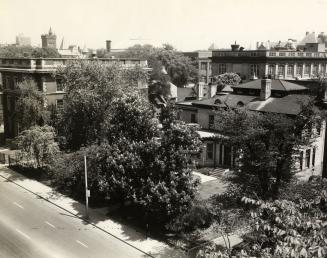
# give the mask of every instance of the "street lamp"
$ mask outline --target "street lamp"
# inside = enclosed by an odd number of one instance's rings
[[[86,216],[87,220],[89,218],[88,205],[88,199],[90,196],[90,192],[88,188],[87,175],[87,166],[86,155],[84,155],[84,160],[85,176],[85,187],[86,203]]]

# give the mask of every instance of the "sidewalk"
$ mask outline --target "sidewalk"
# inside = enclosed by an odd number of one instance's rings
[[[95,209],[89,208],[89,214],[91,223],[112,235],[145,252],[155,257],[185,257],[181,251],[176,250],[164,243],[150,238],[147,238],[141,233],[128,226],[116,222],[110,219],[106,215],[109,209],[105,208]],[[85,205],[82,204],[74,200],[55,191],[51,188],[37,181],[25,177],[10,169],[4,165],[0,165],[0,175],[22,187],[46,199],[52,203],[81,218],[85,215]]]

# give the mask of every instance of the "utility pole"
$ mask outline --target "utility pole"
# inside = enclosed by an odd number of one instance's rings
[[[84,159],[85,175],[85,186],[86,202],[86,216],[87,220],[89,218],[88,205],[88,199],[90,196],[90,191],[88,189],[87,174],[87,166],[86,155],[84,155]]]

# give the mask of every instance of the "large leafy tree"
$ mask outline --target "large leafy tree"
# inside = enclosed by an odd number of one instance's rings
[[[127,51],[121,54],[124,57],[135,58],[139,58],[143,59],[148,60],[149,65],[152,69],[151,75],[151,79],[156,80],[163,80],[165,76],[162,75],[162,66],[166,69],[171,82],[180,87],[184,86],[190,81],[194,81],[197,77],[197,71],[194,65],[190,59],[181,53],[174,49],[171,45],[166,44],[162,46],[164,47],[157,48],[150,45],[135,45],[127,49]]]
[[[23,165],[28,165],[34,168],[43,168],[50,165],[54,163],[56,157],[59,152],[59,148],[57,143],[55,141],[56,136],[53,128],[49,126],[45,125],[46,126],[34,126],[24,131],[17,137],[16,142],[19,150],[16,156],[19,157],[19,162]]]
[[[238,158],[238,168],[235,169],[235,176],[233,180],[244,191],[248,193],[255,193],[263,198],[278,197],[280,187],[291,180],[295,172],[295,166],[299,153],[298,149],[302,146],[309,146],[311,138],[317,136],[314,129],[321,123],[321,115],[319,111],[315,109],[314,105],[310,102],[302,106],[302,111],[297,117],[289,117],[281,114],[253,112],[245,109],[235,109],[221,110],[215,113],[217,117],[215,127],[225,136],[220,139],[234,146],[235,153]]]
[[[82,155],[87,155],[91,190],[93,198],[100,200],[108,199],[121,202],[129,201],[139,209],[139,213],[144,215],[151,221],[166,222],[187,210],[195,197],[197,182],[193,180],[191,172],[187,167],[188,160],[187,153],[199,150],[199,140],[194,131],[185,124],[174,120],[168,120],[164,123],[163,130],[159,129],[157,119],[152,119],[153,115],[151,107],[135,94],[128,94],[111,103],[113,107],[106,117],[103,129],[105,133],[101,144],[92,145],[76,153],[78,159],[82,161]],[[81,184],[83,169],[80,165],[73,167],[64,165],[62,169],[58,169],[61,183],[71,185],[71,192],[83,194],[83,184]],[[69,160],[71,164],[80,163]],[[60,173],[63,169],[66,173]]]
[[[65,137],[67,142],[67,148],[75,150],[80,148],[80,147],[101,139],[101,129],[106,115],[110,111],[114,99],[123,95],[123,93],[131,91],[137,91],[137,84],[139,80],[146,80],[147,76],[145,71],[137,67],[134,69],[124,69],[120,66],[115,64],[109,65],[105,65],[100,62],[94,61],[90,62],[84,61],[77,61],[71,63],[57,71],[55,75],[60,81],[65,89],[64,108],[61,115],[59,115],[59,120],[57,126],[60,136]]]
[[[37,125],[43,125],[48,119],[49,115],[45,107],[46,103],[45,94],[38,90],[36,83],[32,80],[27,78],[21,82],[18,86],[20,91],[16,104],[15,111],[15,116],[16,120],[19,124],[22,130],[28,129],[29,127]]]

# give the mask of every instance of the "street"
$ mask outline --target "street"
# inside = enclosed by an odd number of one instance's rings
[[[10,257],[31,257],[35,258],[40,257],[70,257],[146,257],[145,254],[117,239],[74,216],[67,212],[44,200],[16,185],[0,177],[0,256],[5,258]]]

